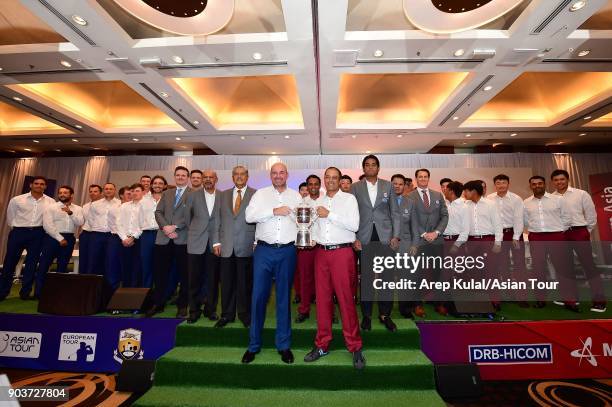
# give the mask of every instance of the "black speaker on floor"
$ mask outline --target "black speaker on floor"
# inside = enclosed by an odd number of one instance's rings
[[[153,304],[150,288],[118,288],[114,293],[108,303],[107,308],[108,311],[147,311]]]
[[[150,389],[153,385],[156,360],[124,360],[120,369],[117,380],[116,391],[130,392],[135,393],[143,393]]]
[[[481,301],[479,302],[453,302],[450,306],[449,310],[450,314],[456,317],[484,317],[495,314],[495,309],[492,303],[488,301]]]
[[[477,365],[473,364],[446,364],[442,365],[435,365],[435,375],[437,391],[443,399],[457,399],[476,398],[482,395],[482,389],[479,371]]]
[[[82,315],[91,315],[102,311],[103,309],[109,288],[102,275],[89,275],[62,273],[49,272],[46,276],[38,305],[38,312],[50,314],[75,316]]]

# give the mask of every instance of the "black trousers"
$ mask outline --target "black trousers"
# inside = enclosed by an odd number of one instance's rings
[[[392,309],[393,305],[393,301],[381,301],[377,301],[380,316],[390,316]],[[366,316],[371,318],[372,314],[373,306],[373,302],[369,301],[365,301],[364,302],[362,298],[361,305],[362,314],[364,317]],[[371,242],[379,242],[380,240],[375,226],[374,225],[371,237]],[[360,261],[362,267],[364,262]]]
[[[171,240],[167,245],[155,245],[154,252],[154,297],[155,305],[159,307],[164,307],[166,300],[166,295],[170,281],[172,267],[174,262],[176,266],[180,281],[178,298],[176,303],[178,308],[185,308],[188,304],[188,295],[189,283],[188,279],[187,250],[187,245],[177,245]]]
[[[220,260],[221,258],[208,251],[205,256],[207,281],[203,288],[206,300],[205,305],[207,312],[211,313],[216,311],[219,300],[219,288],[221,279]]]
[[[232,256],[225,258],[220,258],[221,286],[221,296],[222,308],[221,317],[234,321],[237,312],[239,319],[249,326],[251,317],[251,305],[253,281],[252,257],[236,257],[233,253]]]

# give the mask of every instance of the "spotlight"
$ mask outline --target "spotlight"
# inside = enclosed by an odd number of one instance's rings
[[[194,125],[198,125],[200,122],[198,120],[194,120],[193,123]]]
[[[82,125],[78,124],[75,124],[74,127],[80,129],[82,129]]]
[[[399,134],[395,137],[400,138],[404,137],[403,136],[403,134]]]
[[[352,135],[351,137],[354,139],[358,138],[357,137],[357,135]]]
[[[513,137],[517,136],[517,133],[514,133],[510,134],[510,137]]]
[[[455,116],[451,119],[453,120],[454,120],[454,121],[459,119],[459,117],[457,116]]]
[[[65,67],[68,68],[70,68],[72,66],[71,63],[65,60],[61,60],[63,61],[60,61],[60,64]]]
[[[137,138],[133,138],[131,139],[135,142],[138,142],[140,140]]]
[[[286,139],[290,139],[290,136],[289,135],[285,135],[284,138]]]
[[[459,57],[464,55],[465,51],[464,49],[459,49],[454,52],[454,56]]]
[[[383,56],[384,54],[383,50],[378,49],[376,50],[375,50],[373,54],[375,58],[376,57],[379,58]]]
[[[584,117],[584,120],[589,120],[593,117],[591,116],[588,116]]]
[[[179,64],[183,64],[184,61],[183,58],[177,55],[175,56],[173,56],[172,59],[175,63]]]
[[[79,142],[79,140],[77,139],[72,139],[73,142]]]
[[[490,91],[493,87],[489,85],[487,86],[486,86],[482,89],[485,91]]]
[[[570,7],[569,11],[573,12],[577,11],[581,9],[586,5],[586,1],[585,0],[581,0],[573,3]]]
[[[262,54],[258,52],[256,52],[252,54],[252,58],[255,60],[261,60],[262,58]]]
[[[591,51],[592,50],[586,49],[588,50],[583,50],[578,53],[578,56],[581,57],[587,56]]]
[[[160,92],[160,94],[163,98],[167,98],[169,97],[168,93],[164,92]]]
[[[580,133],[579,136],[580,137],[586,136],[586,133]]]
[[[18,102],[22,102],[23,100],[22,98],[15,96],[13,96],[12,99]]]
[[[84,18],[76,14],[71,16],[72,20],[77,24],[82,26],[86,26],[88,23]]]
[[[245,140],[247,138],[244,136],[240,136],[241,141],[242,140]]]
[[[38,140],[34,140],[36,139],[32,140],[34,143],[40,143],[40,141]]]
[[[177,141],[180,141],[181,139],[181,137],[175,137],[176,142]]]
[[[467,138],[471,137],[471,134],[466,134],[465,137],[469,137]]]
[[[367,154],[370,154],[371,152],[372,151],[368,150],[364,152]]]
[[[32,150],[29,148],[24,148],[24,150],[29,152]]]
[[[272,151],[271,153],[272,155],[276,155],[278,153],[276,151]]]

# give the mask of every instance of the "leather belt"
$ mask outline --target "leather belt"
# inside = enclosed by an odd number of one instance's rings
[[[481,239],[493,236],[493,237],[496,235],[490,234],[486,235],[470,235],[469,238],[476,239]]]
[[[291,242],[284,244],[279,243],[271,244],[261,240],[257,240],[257,245],[260,245],[265,247],[278,248],[282,248],[290,246],[294,246],[294,242]]]
[[[578,230],[587,229],[587,226],[585,225],[583,226],[571,226],[567,229],[570,230]]]
[[[41,230],[44,228],[41,226],[36,226],[34,227],[13,227],[14,230],[28,230],[32,231],[37,230]]]
[[[341,244],[329,245],[325,245],[317,244],[317,247],[322,249],[325,250],[334,250],[343,248],[352,247],[352,243],[343,243]]]

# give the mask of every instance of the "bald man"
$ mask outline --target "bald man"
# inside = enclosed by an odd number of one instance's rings
[[[288,169],[283,163],[276,163],[271,167],[270,174],[272,185],[258,190],[253,196],[246,210],[245,217],[246,223],[256,223],[255,237],[257,244],[253,257],[254,280],[253,285],[250,334],[249,346],[242,359],[242,363],[251,363],[262,348],[262,332],[265,318],[265,314],[273,280],[276,288],[276,329],[275,344],[282,361],[286,363],[294,363],[294,356],[290,349],[291,343],[291,323],[289,295],[296,264],[296,249],[294,244],[297,234],[297,228],[293,213],[302,198],[298,192],[287,187]]]

